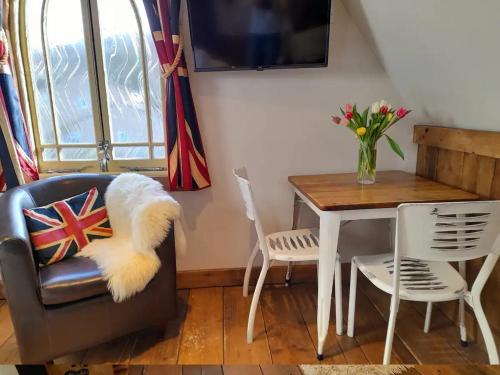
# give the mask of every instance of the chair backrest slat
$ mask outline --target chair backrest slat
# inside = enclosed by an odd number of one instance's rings
[[[434,204],[403,204],[398,207],[398,252],[401,257],[409,257],[423,260],[448,261],[454,261],[467,260],[482,257],[491,253],[499,254],[500,250],[495,243],[499,245],[500,223],[500,201],[477,201],[473,202],[438,203]]]
[[[255,228],[258,238],[260,248],[264,255],[264,257],[269,256],[266,242],[264,233],[262,228],[260,219],[258,215],[253,196],[252,189],[248,178],[245,166],[240,168],[233,169],[233,174],[237,181],[245,204],[246,210],[246,215],[248,219],[254,222]]]
[[[233,169],[233,174],[236,179],[245,204],[246,210],[246,214],[249,220],[255,221],[255,210],[253,198],[250,183],[248,179],[246,170],[245,166],[234,170]]]

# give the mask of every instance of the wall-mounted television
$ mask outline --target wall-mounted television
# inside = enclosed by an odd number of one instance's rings
[[[323,67],[328,66],[328,50],[330,26],[331,0],[188,0],[188,7],[192,47],[194,55],[195,71],[250,70],[258,70],[278,68]]]

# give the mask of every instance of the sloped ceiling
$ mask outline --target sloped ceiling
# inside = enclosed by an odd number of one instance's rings
[[[415,109],[416,121],[432,124],[458,127],[500,131],[500,0],[343,0],[344,5],[378,56],[396,88],[409,106]]]

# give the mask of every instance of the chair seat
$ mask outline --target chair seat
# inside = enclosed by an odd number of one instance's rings
[[[87,298],[107,294],[108,290],[102,275],[95,262],[91,259],[79,257],[75,257],[50,265],[40,268],[39,275],[41,290],[41,297],[43,305],[55,305],[78,301]]]
[[[400,298],[408,300],[428,302],[445,301],[458,299],[466,289],[466,283],[456,269],[446,262],[441,262],[425,261],[414,259],[404,258],[401,262],[401,267]],[[354,259],[360,271],[376,286],[387,293],[392,294],[393,288],[393,273],[392,275],[394,256],[391,252],[386,254],[367,256],[356,256]]]
[[[319,259],[319,240],[318,231],[313,229],[301,229],[299,230],[285,231],[273,233],[266,236],[266,240],[268,247],[270,259],[273,259],[283,261],[313,261]]]

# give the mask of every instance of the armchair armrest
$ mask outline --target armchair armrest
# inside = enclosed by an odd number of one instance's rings
[[[161,244],[154,249],[163,265],[164,264],[173,262],[175,265],[175,242],[174,227],[172,226],[167,236]]]
[[[37,275],[37,268],[33,257],[30,239],[22,209],[27,208],[34,207],[35,204],[28,193],[22,189],[14,189],[0,196],[0,270],[6,293],[7,298],[12,308],[19,303],[25,305],[26,303],[30,304],[41,305],[38,296],[39,283]]]

